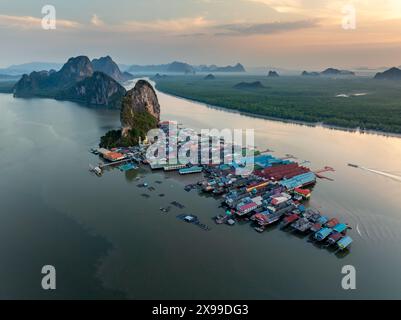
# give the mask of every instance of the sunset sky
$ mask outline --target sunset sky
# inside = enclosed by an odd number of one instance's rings
[[[240,62],[248,66],[268,66],[297,69],[321,69],[328,66],[345,68],[366,66],[370,68],[401,65],[401,0],[357,0],[351,1],[329,0],[112,0],[44,0],[0,0],[0,66],[35,61],[64,62],[68,57],[83,54],[94,57],[110,54],[118,63],[135,64],[152,64],[165,63],[177,60],[195,64],[220,64],[225,65]],[[55,5],[57,17],[57,30],[45,30],[41,29],[42,7],[47,4]],[[342,28],[345,5],[353,5],[356,10],[356,30]]]

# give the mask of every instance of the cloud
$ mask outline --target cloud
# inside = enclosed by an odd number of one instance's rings
[[[91,24],[97,27],[100,27],[105,25],[105,23],[95,14],[94,13],[91,19]]]
[[[31,16],[18,16],[4,15],[0,15],[0,26],[2,27],[22,29],[40,29],[42,26],[42,18],[35,17]],[[62,28],[73,28],[71,29],[79,28],[81,25],[77,22],[71,20],[67,20],[57,19],[56,22],[57,28],[61,27]]]
[[[262,3],[275,10],[278,12],[288,14],[299,14],[303,16],[333,18],[337,19],[342,16],[342,8],[346,5],[351,4],[355,6],[359,18],[363,20],[384,20],[401,18],[401,0],[318,0],[242,0],[248,2],[253,2]]]
[[[309,28],[314,28],[318,26],[318,20],[300,20],[302,21],[283,22],[261,23],[247,23],[229,24],[216,26],[215,29],[222,30],[222,31],[216,33],[216,35],[229,35],[227,36],[236,35],[243,35],[241,36],[253,35],[274,34],[276,33],[292,31]]]
[[[138,32],[152,32],[173,33],[177,33],[187,31],[199,30],[206,27],[213,25],[213,22],[208,20],[201,16],[197,17],[191,18],[184,18],[168,20],[139,21],[127,21],[116,27],[121,31]]]
[[[297,13],[303,11],[302,5],[303,6],[304,1],[300,0],[246,0],[246,1],[263,3],[274,9],[278,12],[285,13]]]

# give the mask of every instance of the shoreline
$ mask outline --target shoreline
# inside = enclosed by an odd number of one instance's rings
[[[266,116],[244,111],[241,111],[224,107],[209,104],[203,101],[171,93],[167,91],[162,90],[157,87],[157,83],[152,80],[155,85],[156,90],[176,98],[189,101],[198,103],[210,108],[238,114],[250,117],[268,120],[290,124],[294,124],[302,126],[315,127],[315,128],[319,127],[327,129],[337,130],[346,132],[355,133],[377,135],[385,137],[394,138],[401,138],[401,133],[395,133],[383,131],[371,130],[361,130],[358,128],[344,127],[333,125],[326,124],[321,122],[309,122],[298,120],[293,120],[289,119]]]

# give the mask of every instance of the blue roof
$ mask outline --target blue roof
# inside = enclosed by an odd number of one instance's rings
[[[324,216],[320,216],[322,217],[318,220],[319,223],[324,224],[327,222],[328,222],[328,218]]]
[[[315,239],[319,240],[319,241],[323,240],[329,236],[333,231],[331,228],[323,228],[314,235]]]
[[[183,168],[179,170],[179,172],[180,174],[185,173],[199,172],[203,171],[203,168],[198,166],[194,166],[194,167],[187,168]]]
[[[280,182],[280,184],[288,189],[293,189],[301,186],[315,181],[316,180],[316,176],[313,172],[309,172],[294,177],[289,179],[285,179]]]
[[[346,224],[342,223],[338,224],[332,229],[336,232],[339,232],[340,233],[346,230],[347,230],[348,226]]]
[[[279,159],[271,155],[265,154],[264,155],[245,157],[240,157],[230,164],[235,168],[237,168],[241,165],[244,165],[245,163],[250,164],[255,164],[261,167],[265,168],[270,167],[274,164],[288,164],[292,162],[288,160]]]
[[[304,205],[300,205],[299,204],[298,209],[300,212],[305,212],[305,210],[306,210]]]
[[[353,241],[351,237],[347,236],[345,237],[340,240],[339,240],[337,244],[340,249],[344,249],[350,245]]]

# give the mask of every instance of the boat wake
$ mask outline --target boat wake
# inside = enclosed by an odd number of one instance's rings
[[[395,231],[401,229],[401,219],[393,216],[385,216],[378,214],[369,213],[365,210],[359,209],[350,210],[338,203],[336,203],[336,211],[342,212],[349,223],[353,230],[361,239],[365,241],[379,243],[379,242],[398,243],[401,241],[401,234]]]
[[[387,177],[395,181],[401,182],[401,176],[389,173],[384,171],[376,170],[360,166],[359,168],[363,170],[367,171],[383,176]]]
[[[394,230],[401,227],[401,221],[398,219],[392,217],[388,217],[371,215],[364,214],[363,219],[359,217],[355,219],[356,221],[356,225],[355,229],[358,234],[362,239],[370,241],[379,242],[392,242],[397,243],[401,240],[401,236]]]

